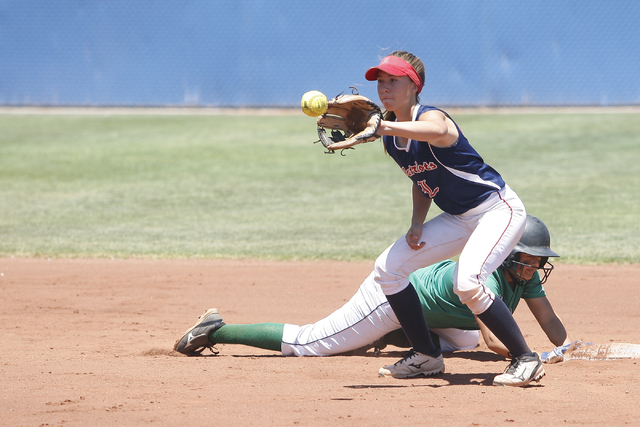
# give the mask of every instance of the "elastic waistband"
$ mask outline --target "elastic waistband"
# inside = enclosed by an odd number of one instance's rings
[[[515,195],[511,189],[505,183],[505,187],[492,193],[488,198],[479,205],[460,215],[463,216],[473,216],[486,211],[493,205],[497,203],[501,200],[506,199],[510,197],[510,195]]]

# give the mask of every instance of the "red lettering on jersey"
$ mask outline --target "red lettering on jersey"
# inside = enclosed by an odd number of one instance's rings
[[[421,181],[418,181],[417,184],[423,192],[431,198],[434,198],[439,191],[439,186],[432,190],[427,184],[425,179]]]
[[[411,165],[407,168],[402,167],[402,171],[409,177],[410,177],[416,174],[433,170],[437,168],[436,164],[432,162],[424,162],[419,165],[416,160],[415,165]]]

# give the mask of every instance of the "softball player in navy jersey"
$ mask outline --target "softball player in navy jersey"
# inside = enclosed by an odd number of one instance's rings
[[[380,369],[380,375],[402,378],[431,375],[444,372],[444,364],[440,350],[432,342],[416,291],[409,281],[409,274],[419,268],[460,254],[454,278],[454,289],[459,298],[506,346],[514,359],[505,372],[493,380],[496,385],[524,386],[533,380],[538,380],[544,373],[540,359],[529,347],[506,305],[484,285],[487,278],[507,257],[518,241],[525,227],[526,212],[524,205],[496,171],[484,162],[449,115],[438,108],[421,105],[418,98],[424,84],[424,65],[420,59],[408,52],[394,52],[364,74],[367,80],[377,81],[378,96],[387,111],[377,133],[382,136],[385,149],[412,181],[413,213],[408,233],[385,250],[375,263],[375,280],[382,288],[413,348],[404,358],[395,364]],[[425,223],[432,200],[444,212]]]

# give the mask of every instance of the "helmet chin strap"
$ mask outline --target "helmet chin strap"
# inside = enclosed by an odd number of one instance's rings
[[[507,268],[509,269],[505,269],[506,272],[511,279],[515,284],[517,286],[523,286],[523,287],[530,282],[530,280],[528,281],[526,280],[516,273],[513,272],[511,268]],[[517,266],[516,264],[516,268],[517,270]]]

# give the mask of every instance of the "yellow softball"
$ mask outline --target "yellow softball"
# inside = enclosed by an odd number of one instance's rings
[[[314,90],[305,93],[302,98],[301,103],[301,107],[303,112],[307,115],[312,117],[316,117],[321,115],[325,113],[327,109],[327,99],[325,95],[318,91]]]

